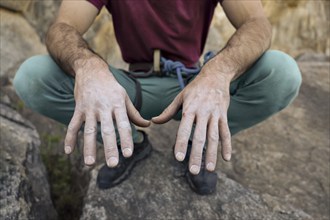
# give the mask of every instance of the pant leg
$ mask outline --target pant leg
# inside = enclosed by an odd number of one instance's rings
[[[278,51],[268,51],[260,57],[250,69],[240,77],[231,83],[230,89],[231,97],[228,115],[229,126],[232,134],[233,135],[242,130],[250,127],[264,120],[289,105],[297,95],[301,84],[301,76],[300,71],[294,59],[285,53]]]
[[[63,72],[49,56],[43,55],[31,57],[21,65],[16,74],[13,83],[16,92],[20,98],[24,101],[25,105],[35,111],[53,119],[61,123],[68,125],[74,112],[75,102],[73,94],[74,86],[74,79]]]
[[[162,113],[165,108],[171,103],[181,90],[177,78],[171,76],[167,77],[163,77],[153,76],[154,77],[142,78],[138,78],[139,83],[140,82],[142,90],[142,105],[140,113],[144,118],[149,119]],[[180,116],[181,118],[181,113]]]
[[[297,94],[301,83],[301,77],[299,69],[294,59],[284,53],[277,51],[268,51],[245,73],[240,77],[231,83],[230,87],[231,99],[228,114],[229,125],[232,135],[258,123],[287,106],[294,98]],[[15,77],[14,82],[14,86],[18,94],[29,107],[42,114],[67,125],[72,117],[75,104],[73,95],[74,79],[66,75],[49,56],[37,56],[29,59],[22,64]],[[171,102],[181,90],[175,77],[152,77],[138,79],[141,85],[142,91],[142,100],[141,115],[148,119],[161,113]],[[118,81],[126,90],[131,100],[135,100],[135,83],[121,71],[112,67],[111,70]],[[181,114],[176,115],[176,119],[181,119]],[[136,132],[133,132],[133,137]]]

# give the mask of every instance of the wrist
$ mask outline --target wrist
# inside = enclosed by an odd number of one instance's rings
[[[92,74],[103,73],[107,73],[109,72],[109,68],[107,63],[103,60],[95,55],[87,58],[78,59],[74,61],[73,67],[76,76],[81,75],[86,73],[89,74],[94,73]]]
[[[235,80],[236,73],[234,69],[235,68],[233,68],[224,62],[224,60],[218,58],[218,56],[216,56],[206,63],[204,67],[203,68],[202,74],[204,74],[208,76],[216,77],[217,78],[221,78],[221,80],[227,81],[230,83],[234,78]]]

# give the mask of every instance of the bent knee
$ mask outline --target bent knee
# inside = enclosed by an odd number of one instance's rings
[[[289,55],[283,52],[274,50],[270,50],[272,51],[267,51],[263,56],[262,58],[266,64],[266,68],[268,68],[267,72],[274,73],[273,77],[280,81],[285,83],[281,84],[289,88],[291,90],[295,90],[295,91],[299,90],[302,80],[301,73],[297,64],[295,60]]]
[[[28,94],[32,93],[31,92],[30,89],[34,87],[31,85],[34,80],[34,78],[33,80],[34,74],[31,73],[37,70],[37,62],[34,62],[40,57],[38,56],[34,56],[24,61],[19,68],[14,77],[13,81],[13,85],[19,97],[26,103],[28,98]]]
[[[39,55],[29,58],[22,63],[17,72],[14,79],[16,82],[20,82],[20,80],[41,80],[48,79],[52,76],[51,75],[50,73],[55,71],[57,70],[61,71],[61,70],[49,55]]]
[[[268,51],[262,56],[261,60],[265,69],[263,72],[270,78],[268,87],[273,90],[270,95],[277,101],[281,103],[280,109],[285,107],[292,102],[295,97],[297,96],[302,80],[301,74],[298,66],[295,60],[290,56],[284,52],[272,50],[273,51]]]
[[[46,67],[44,65],[49,66],[48,63],[49,63],[51,59],[49,56],[43,55],[38,55],[30,58],[24,61],[19,68],[15,75],[13,82],[14,87],[19,95],[21,95],[27,92],[31,92],[29,91],[36,88],[37,82],[43,80],[47,75],[49,71],[49,67],[44,68]],[[48,71],[44,71],[46,70],[44,69],[48,69]]]
[[[18,95],[24,102],[27,106],[31,108],[35,108],[34,105],[36,99],[40,99],[45,90],[48,89],[51,84],[58,81],[60,76],[57,76],[59,72],[63,72],[52,59],[49,55],[38,55],[30,58],[23,62],[16,73],[13,81],[13,85]]]

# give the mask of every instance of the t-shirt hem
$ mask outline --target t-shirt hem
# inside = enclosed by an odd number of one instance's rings
[[[100,11],[105,4],[103,0],[86,0],[89,2],[93,5]]]

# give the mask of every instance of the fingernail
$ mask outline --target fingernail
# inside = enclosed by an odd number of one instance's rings
[[[118,160],[117,157],[110,157],[107,161],[108,166],[110,167],[114,167],[118,164]]]
[[[225,154],[225,158],[228,162],[231,158],[231,154]]]
[[[132,154],[132,150],[129,148],[125,148],[123,151],[123,156],[126,157],[130,157]]]
[[[176,152],[176,159],[179,161],[183,161],[185,156],[182,152],[178,152],[177,154]]]
[[[70,154],[72,150],[73,149],[69,146],[65,146],[64,150],[66,154]]]
[[[212,171],[216,168],[215,167],[214,163],[210,162],[211,163],[208,163],[206,168],[208,169],[206,170]]]
[[[190,172],[193,174],[197,175],[199,172],[199,167],[196,165],[192,165],[190,168]]]
[[[94,157],[90,156],[86,156],[85,159],[85,164],[87,165],[91,165],[95,163],[95,161]]]

